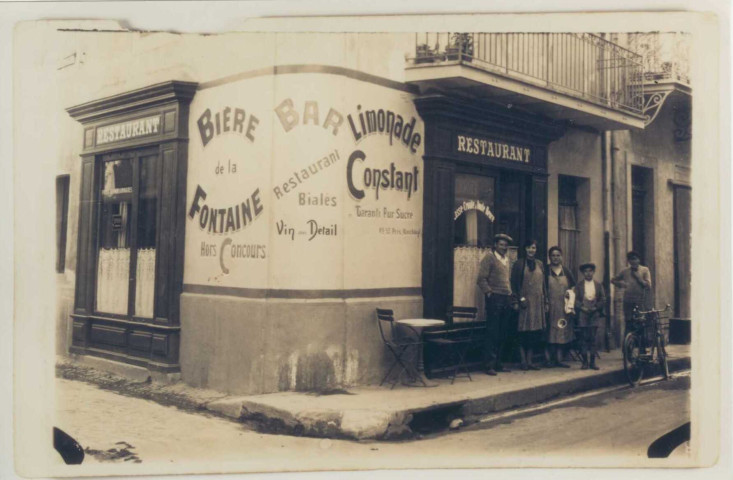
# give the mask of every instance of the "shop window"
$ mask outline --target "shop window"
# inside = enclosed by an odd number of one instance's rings
[[[105,155],[101,162],[100,222],[97,268],[96,310],[103,313],[146,318],[153,318],[156,251],[157,211],[156,176],[158,157],[156,152],[138,151]]]
[[[518,245],[522,244],[523,236],[521,235],[522,227],[522,220],[523,216],[521,203],[522,189],[519,176],[503,174],[500,179],[496,204],[496,210],[495,233],[505,233],[514,239],[514,245],[510,247],[510,257],[516,259]]]
[[[453,305],[472,306],[479,308],[479,318],[483,318],[483,296],[476,284],[481,259],[488,253],[493,242],[495,215],[495,177],[461,174],[455,175],[454,228],[454,246],[453,250],[454,274],[454,280]]]
[[[578,182],[576,178],[567,176],[560,176],[558,188],[558,210],[559,216],[558,221],[559,241],[559,245],[563,252],[563,263],[572,272],[577,272],[579,264],[579,244],[581,231],[579,227],[580,223],[578,208],[577,193]]]
[[[66,246],[67,236],[68,214],[69,190],[69,175],[61,175],[56,178],[56,244],[57,248],[56,251],[57,256],[56,261],[56,272],[63,273],[65,269]]]

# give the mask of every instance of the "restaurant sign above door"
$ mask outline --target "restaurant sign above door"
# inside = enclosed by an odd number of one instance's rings
[[[532,161],[532,151],[530,148],[471,135],[461,134],[456,134],[455,151],[459,153],[502,160],[514,161],[529,165]]]
[[[147,117],[129,121],[98,127],[96,131],[96,144],[100,145],[122,141],[157,134],[160,132],[161,120],[160,115],[155,115]]]

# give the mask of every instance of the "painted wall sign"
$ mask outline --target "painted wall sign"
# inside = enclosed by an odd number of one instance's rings
[[[424,128],[411,99],[398,90],[332,74],[312,74],[247,78],[199,91],[191,104],[190,131],[196,132],[189,146],[187,202],[186,253],[183,283],[251,289],[326,290],[420,286],[421,279],[422,219],[422,156]],[[389,270],[388,278],[380,273]]]
[[[455,147],[457,152],[498,159],[514,161],[527,164],[531,163],[531,159],[532,152],[530,148],[468,135],[461,134],[457,134]]]
[[[98,127],[96,131],[96,145],[102,145],[142,137],[159,134],[161,119],[160,115],[156,115],[143,118],[115,124]]]

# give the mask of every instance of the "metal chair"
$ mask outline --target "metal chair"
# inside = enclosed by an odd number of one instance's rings
[[[438,347],[446,353],[444,358],[451,367],[451,383],[452,385],[459,373],[463,371],[470,381],[472,380],[466,359],[469,350],[475,343],[474,337],[477,308],[471,307],[452,306],[448,308],[447,317],[447,326],[449,329],[444,337],[439,337],[427,339],[426,342]],[[468,323],[472,325],[460,326],[456,327],[456,319],[460,319],[460,323]]]
[[[582,339],[584,334],[583,329],[588,327],[582,327],[574,326],[573,330],[574,334],[573,340],[569,343],[568,353],[571,359],[574,361],[582,362]],[[595,356],[599,361],[601,358],[600,354],[597,350],[595,353]]]
[[[392,383],[391,388],[392,390],[404,372],[409,376],[411,381],[418,379],[425,387],[426,385],[418,371],[416,366],[411,362],[403,360],[403,356],[410,347],[415,347],[418,349],[422,347],[422,342],[419,333],[413,328],[407,325],[402,325],[408,333],[406,336],[398,335],[395,326],[393,310],[377,308],[376,312],[379,331],[384,344],[393,355],[394,360],[387,373],[380,383],[381,387],[394,370],[395,366],[400,365],[401,370]]]

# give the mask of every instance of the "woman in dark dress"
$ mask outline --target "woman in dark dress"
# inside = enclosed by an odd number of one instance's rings
[[[574,288],[576,283],[574,276],[562,263],[562,250],[557,246],[552,246],[549,251],[550,264],[546,267],[546,290],[548,297],[549,307],[545,356],[545,367],[555,367],[570,368],[570,366],[562,362],[565,348],[574,338],[572,320],[572,313],[566,312],[566,301],[570,296],[568,291]]]
[[[532,363],[533,357],[533,351],[540,343],[545,326],[545,315],[547,310],[544,271],[542,263],[535,258],[538,243],[534,240],[530,240],[525,245],[524,249],[525,255],[513,265],[511,275],[511,285],[513,294],[518,301],[519,307],[517,328],[520,344],[520,350],[522,365],[522,370],[540,370]]]

